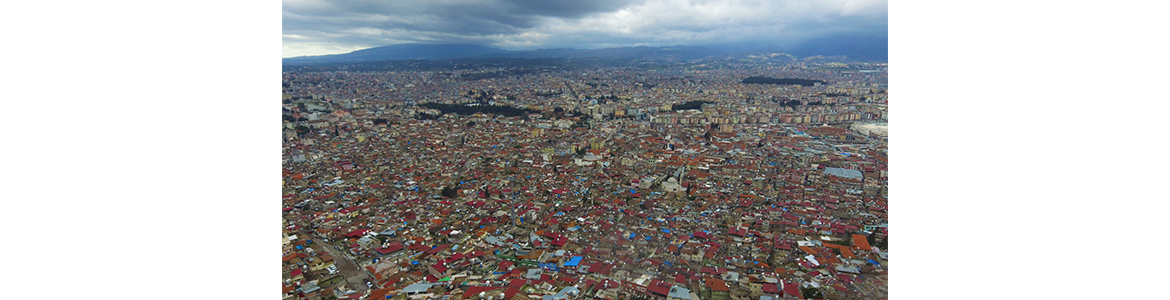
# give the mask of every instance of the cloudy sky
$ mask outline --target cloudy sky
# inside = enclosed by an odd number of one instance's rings
[[[784,44],[828,36],[844,35],[887,36],[887,0],[589,0],[377,0],[283,0],[282,17],[282,39],[283,57],[344,53],[360,49],[402,43],[470,43],[512,50],[527,50],[545,48],[596,48],[622,46],[702,45],[716,43],[761,42]]]

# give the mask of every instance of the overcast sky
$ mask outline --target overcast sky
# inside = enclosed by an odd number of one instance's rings
[[[629,1],[607,0],[476,0],[283,0],[282,17],[282,39],[283,57],[344,53],[360,49],[402,43],[468,43],[513,50],[527,50],[545,48],[596,48],[622,46],[700,45],[713,43],[765,41],[771,43],[796,43],[807,39],[841,34],[887,36],[887,0],[635,0]]]

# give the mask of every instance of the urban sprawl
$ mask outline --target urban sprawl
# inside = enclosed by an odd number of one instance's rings
[[[798,62],[763,64],[616,66],[589,68],[474,67],[409,71],[284,71],[283,76],[283,171],[282,296],[287,299],[885,299],[887,282],[886,137],[886,64]]]

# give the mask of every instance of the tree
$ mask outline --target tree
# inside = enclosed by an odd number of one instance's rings
[[[444,186],[440,192],[441,196],[448,198],[455,198],[457,195],[457,189],[453,187],[449,186]]]
[[[697,101],[689,101],[680,105],[674,106],[672,108],[673,112],[674,111],[693,109],[701,109],[702,104],[708,104],[713,102],[707,101],[695,100]]]
[[[800,288],[801,293],[804,299],[808,299],[813,298],[820,299],[824,299],[824,294],[817,288],[809,286],[809,287]]]

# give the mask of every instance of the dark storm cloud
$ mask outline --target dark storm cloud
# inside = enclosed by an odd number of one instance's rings
[[[669,0],[625,1],[567,1],[513,0],[478,1],[350,1],[328,0],[285,0],[283,6],[284,56],[309,55],[345,52],[362,48],[400,43],[471,43],[513,49],[564,47],[584,48],[639,45],[689,44],[756,39],[793,41],[833,33],[870,31],[885,35],[886,17],[884,0],[761,1],[757,0],[705,1]]]
[[[591,13],[611,11],[632,3],[621,1],[548,1],[526,0],[500,0],[492,1],[389,1],[385,3],[370,1],[323,1],[329,6],[303,6],[291,5],[286,0],[284,30],[315,30],[323,24],[333,29],[348,27],[365,27],[427,32],[443,32],[462,35],[497,34],[515,32],[519,30],[536,26],[540,17],[577,18]],[[294,14],[297,18],[286,18]]]

